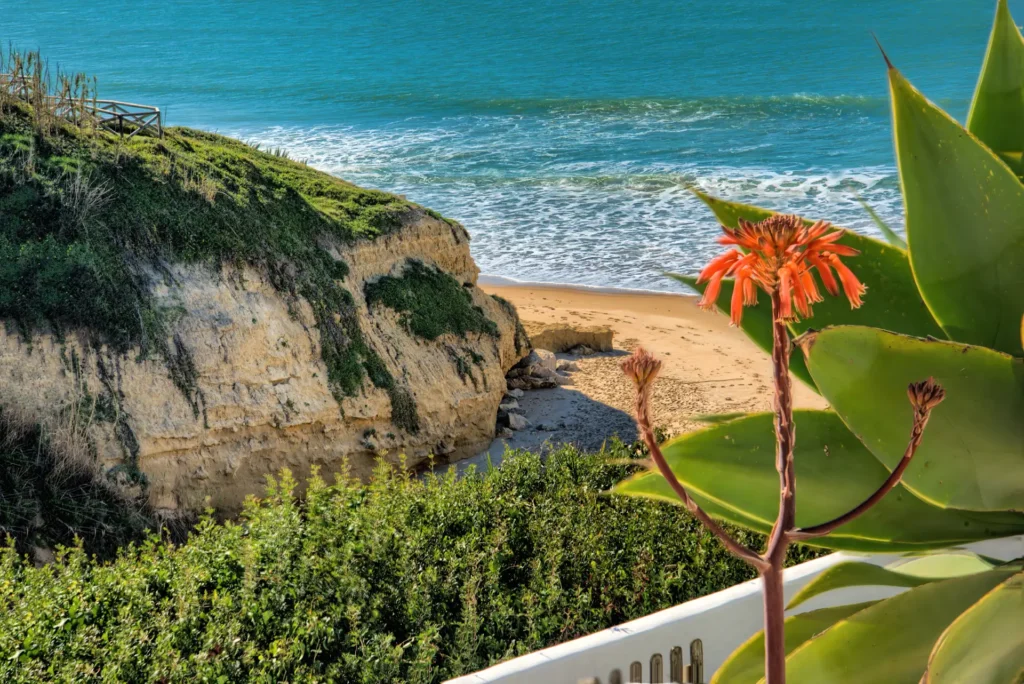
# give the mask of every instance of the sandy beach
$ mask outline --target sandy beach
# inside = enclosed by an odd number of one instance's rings
[[[701,414],[771,410],[771,360],[738,329],[730,327],[726,316],[701,310],[694,296],[595,290],[543,285],[497,285],[481,283],[484,290],[513,302],[524,322],[606,325],[614,331],[614,351],[581,357],[559,354],[560,358],[572,359],[580,370],[571,373],[572,384],[558,388],[528,391],[518,401],[531,426],[507,439],[496,439],[488,453],[495,464],[507,447],[535,449],[570,441],[586,448],[597,448],[613,434],[629,441],[636,436],[631,411],[634,391],[617,366],[623,357],[642,344],[665,362],[654,392],[654,422],[674,435],[700,427],[693,417]],[[824,407],[824,401],[800,382],[794,379],[795,406],[809,408]],[[487,454],[461,463],[485,463]]]

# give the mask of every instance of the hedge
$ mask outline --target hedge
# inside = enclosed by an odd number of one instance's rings
[[[508,454],[502,467],[461,477],[401,475],[382,465],[369,486],[342,479],[331,485],[314,475],[302,502],[294,498],[295,483],[287,472],[269,484],[265,498],[250,500],[239,520],[220,523],[206,516],[183,544],[176,546],[153,537],[123,549],[113,561],[98,560],[79,548],[60,550],[56,563],[36,568],[11,545],[0,551],[0,677],[5,682],[436,682],[626,621],[752,578],[752,573],[678,507],[601,494],[630,469],[607,460],[635,456],[634,449],[616,443],[600,454],[584,454],[566,447],[543,458],[529,453]],[[803,561],[819,552],[798,548],[791,551],[791,562]],[[739,533],[748,543],[759,544],[752,534]]]

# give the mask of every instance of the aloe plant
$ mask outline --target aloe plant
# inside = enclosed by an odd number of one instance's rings
[[[842,259],[860,254],[857,249],[837,242],[844,234],[822,220],[808,226],[797,216],[773,215],[755,223],[740,218],[736,229],[724,226],[720,243],[736,247],[711,260],[695,282],[707,284],[700,306],[713,309],[719,297],[725,276],[733,276],[730,300],[731,323],[741,325],[744,307],[756,307],[759,289],[770,295],[774,397],[775,468],[779,478],[779,503],[764,552],[760,554],[735,539],[713,519],[676,475],[656,439],[649,413],[651,389],[662,364],[641,347],[621,365],[636,387],[636,421],[650,455],[649,474],[668,485],[674,496],[736,556],[756,569],[763,581],[764,625],[763,639],[764,667],[768,684],[785,684],[787,655],[795,644],[792,625],[787,642],[784,616],[783,565],[789,544],[821,537],[855,522],[879,504],[895,488],[919,448],[933,409],[944,400],[945,390],[932,379],[909,384],[907,392],[913,411],[909,441],[898,464],[868,496],[842,513],[806,527],[796,523],[795,424],[789,368],[793,345],[787,324],[812,317],[814,304],[822,302],[815,274],[829,294],[838,295],[841,287],[852,309],[860,308],[865,287]],[[632,479],[640,487],[621,486],[619,492],[653,496],[649,481],[643,476]],[[799,632],[806,632],[809,626],[800,620]]]
[[[893,478],[892,491],[856,519],[847,519],[821,536],[796,539],[831,549],[922,554],[975,541],[1024,533],[1024,188],[1024,41],[1003,0],[999,1],[986,55],[965,128],[927,99],[886,59],[897,161],[905,205],[906,243],[890,232],[888,243],[847,231],[834,244],[859,251],[854,270],[868,290],[861,307],[827,299],[815,305],[814,316],[780,322],[777,310],[764,301],[746,309],[737,324],[774,359],[780,333],[800,350],[785,362],[793,375],[823,396],[831,409],[792,413],[797,441],[791,457],[800,500],[789,529],[814,528],[875,496],[880,479]],[[910,572],[911,563],[883,569],[859,563],[841,566],[823,575],[793,601],[845,586],[878,584],[908,588],[892,599],[790,616],[785,639],[761,632],[736,651],[715,676],[716,683],[780,681],[778,671],[759,663],[761,649],[783,650],[788,676],[795,682],[1019,682],[1024,670],[1024,574],[1020,563],[1001,564],[962,555],[925,556],[914,563],[931,563],[929,572]],[[616,486],[616,493],[673,500],[680,488],[710,517],[769,534],[776,530],[779,486],[773,461],[777,443],[771,414],[708,417],[708,428],[657,446],[666,468],[644,472]],[[904,388],[924,377],[934,377],[948,393],[910,463],[903,455],[909,417]],[[726,230],[771,218],[775,212],[699,194]],[[697,277],[673,275],[699,292],[742,301],[744,284],[725,279],[713,285]],[[780,616],[770,618],[778,632]]]

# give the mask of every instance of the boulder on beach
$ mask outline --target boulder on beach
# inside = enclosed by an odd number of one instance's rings
[[[547,323],[523,321],[523,325],[534,349],[546,350],[557,353],[565,352],[575,347],[583,345],[597,351],[611,351],[613,347],[613,333],[610,327],[602,325],[574,325],[562,323]]]

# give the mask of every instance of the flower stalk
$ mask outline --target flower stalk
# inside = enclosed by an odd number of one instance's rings
[[[915,414],[910,439],[901,461],[879,488],[859,505],[832,520],[805,529],[796,527],[795,429],[789,368],[792,345],[787,322],[813,316],[813,304],[823,300],[814,277],[816,272],[827,292],[838,296],[841,287],[852,308],[860,307],[866,288],[840,258],[858,255],[855,249],[837,242],[844,233],[821,221],[809,226],[796,216],[775,215],[755,224],[740,219],[738,229],[723,227],[724,236],[718,242],[736,247],[710,261],[697,280],[708,283],[700,303],[703,308],[714,308],[724,278],[734,278],[730,312],[731,324],[740,325],[744,306],[756,305],[758,290],[763,290],[771,299],[773,330],[772,352],[776,448],[776,465],[779,475],[779,510],[764,551],[760,554],[736,540],[698,505],[677,477],[659,448],[650,420],[651,390],[662,363],[642,347],[622,363],[623,370],[636,386],[636,418],[639,432],[650,453],[650,462],[666,480],[686,508],[736,556],[758,570],[763,583],[766,683],[785,684],[785,667],[783,569],[788,547],[793,541],[802,541],[826,535],[867,512],[898,484],[921,442],[931,412],[944,398],[944,390],[932,379],[910,385],[907,392]]]

